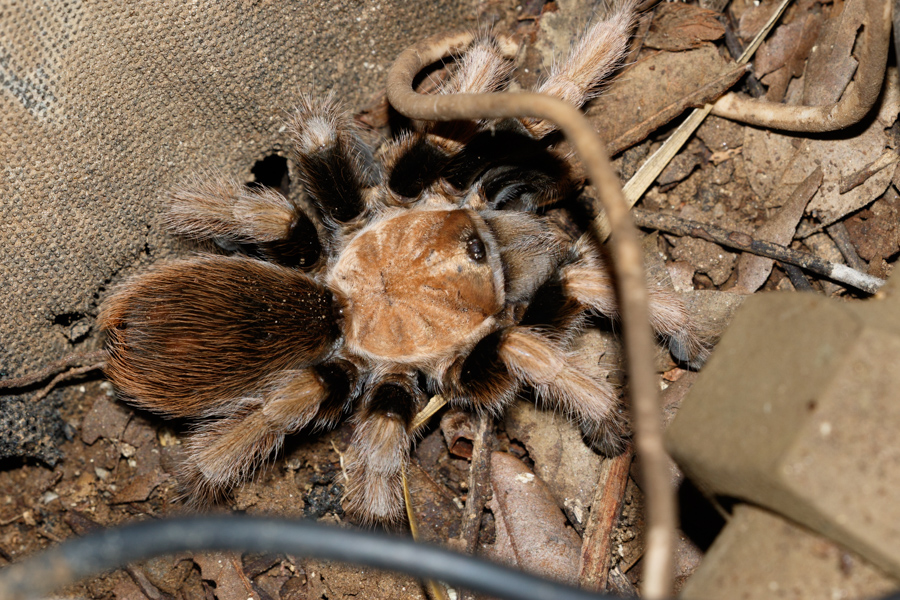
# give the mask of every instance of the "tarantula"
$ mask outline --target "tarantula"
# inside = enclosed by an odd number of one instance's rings
[[[577,186],[566,159],[552,151],[554,125],[533,119],[426,124],[383,145],[378,158],[360,139],[352,119],[333,100],[306,98],[287,123],[310,206],[301,206],[272,189],[248,187],[220,175],[196,181],[172,192],[165,220],[171,232],[199,240],[213,240],[224,250],[160,264],[126,282],[106,301],[99,318],[108,336],[108,376],[131,403],[168,416],[198,419],[202,423],[189,439],[182,479],[190,501],[208,503],[253,471],[282,445],[285,435],[306,428],[331,428],[346,411],[353,411],[355,423],[345,507],[363,521],[391,521],[400,518],[400,480],[411,446],[410,424],[428,392],[442,393],[454,404],[482,411],[500,412],[525,386],[578,421],[593,447],[609,455],[618,452],[624,435],[615,392],[570,346],[591,312],[616,315],[613,286],[602,254],[588,235],[574,241],[539,211],[570,196]],[[558,63],[539,90],[582,105],[620,62],[634,18],[633,4],[625,2],[591,26],[567,59]],[[486,34],[458,58],[454,72],[438,93],[479,93],[501,90],[509,83],[511,64],[496,39]],[[690,349],[698,348],[678,297],[652,288],[651,307],[655,329]]]

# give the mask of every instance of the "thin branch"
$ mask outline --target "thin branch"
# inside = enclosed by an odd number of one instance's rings
[[[609,573],[609,564],[611,535],[617,524],[620,516],[633,455],[633,449],[630,445],[621,455],[604,461],[603,467],[595,492],[582,546],[579,582],[581,588],[602,591],[606,590]]]
[[[855,0],[867,2],[857,76],[839,102],[821,106],[796,106],[751,99],[732,93],[726,94],[713,105],[712,114],[732,120],[761,127],[800,132],[825,132],[843,129],[860,121],[871,109],[879,96],[886,71],[886,63],[890,39],[892,4],[891,0]]]
[[[493,417],[486,413],[480,413],[477,418],[468,482],[468,492],[463,513],[462,530],[460,537],[463,543],[463,551],[467,554],[475,554],[484,509],[491,492],[490,472],[491,462],[491,439],[493,432]],[[476,597],[470,590],[463,590],[461,596],[463,600],[472,600]]]
[[[801,269],[798,267],[789,263],[784,263],[783,267],[795,289],[799,291],[814,291],[813,287],[806,278]]]
[[[835,244],[848,265],[857,270],[862,270],[866,269],[866,264],[859,256],[850,239],[849,234],[843,221],[839,221],[830,225],[825,228],[829,236]]]
[[[802,252],[774,243],[757,240],[747,234],[722,228],[714,225],[696,222],[660,213],[654,213],[635,208],[632,212],[635,223],[639,226],[678,235],[700,238],[720,245],[795,265],[816,274],[869,293],[874,294],[885,282],[881,279],[867,274],[842,264],[830,262],[812,254]]]
[[[584,164],[592,182],[598,189],[612,231],[613,265],[617,279],[632,404],[635,420],[635,442],[646,468],[647,514],[647,553],[645,557],[645,597],[653,599],[667,597],[671,594],[672,562],[671,550],[674,540],[675,503],[666,468],[666,460],[653,366],[654,346],[648,315],[648,300],[639,235],[629,217],[629,212],[603,143],[583,114],[573,106],[553,97],[534,93],[512,93],[445,95],[419,95],[412,88],[412,80],[422,68],[471,43],[473,34],[459,33],[430,38],[404,51],[391,68],[388,78],[387,95],[392,106],[408,118],[438,121],[533,117],[553,121],[571,142]]]
[[[38,383],[71,367],[88,363],[96,364],[106,359],[106,350],[98,350],[93,352],[81,353],[73,353],[59,360],[53,362],[36,372],[21,377],[3,380],[0,380],[0,390],[24,388]]]
[[[90,372],[103,369],[106,365],[105,361],[89,365],[73,368],[66,372],[57,374],[50,382],[31,399],[33,403],[41,400],[47,396],[60,382],[67,381]]]
[[[464,544],[464,551],[468,554],[474,553],[480,529],[481,518],[489,496],[490,484],[491,442],[493,420],[492,416],[486,413],[478,414],[473,446],[468,482],[468,492],[463,516],[462,531],[460,536]]]

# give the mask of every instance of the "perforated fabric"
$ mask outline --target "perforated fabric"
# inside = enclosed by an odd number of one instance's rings
[[[0,378],[22,375],[71,352],[98,346],[94,318],[105,291],[131,271],[173,252],[174,244],[155,222],[165,191],[189,174],[215,168],[250,182],[253,163],[287,147],[282,116],[296,104],[301,93],[333,91],[353,109],[384,87],[388,67],[402,49],[431,33],[465,27],[471,6],[450,0],[407,1],[399,0],[233,0],[229,2],[160,0],[128,1],[33,0],[0,4],[0,307]]]

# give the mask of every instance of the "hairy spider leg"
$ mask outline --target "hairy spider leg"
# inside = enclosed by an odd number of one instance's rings
[[[345,510],[364,523],[383,522],[396,522],[400,520],[403,505],[401,479],[409,460],[409,452],[413,439],[409,429],[419,406],[423,405],[424,397],[418,387],[415,373],[403,373],[383,374],[376,383],[370,384],[358,412],[354,418],[355,428],[351,444],[351,457],[347,464],[348,483],[345,494]]]
[[[288,130],[293,142],[292,146],[293,154],[300,168],[302,182],[307,193],[321,213],[326,226],[333,231],[342,223],[347,223],[362,215],[373,202],[376,195],[374,190],[382,182],[382,168],[375,159],[370,148],[363,142],[352,118],[331,96],[321,99],[304,96],[300,104],[288,121]]]
[[[574,250],[578,258],[560,269],[561,280],[566,294],[594,311],[613,319],[618,318],[618,307],[613,279],[610,274],[611,269],[600,252],[594,245],[589,236],[585,235],[576,242]],[[709,351],[696,331],[681,298],[658,282],[650,281],[648,286],[650,322],[655,332],[667,338],[681,350],[677,355],[687,357],[692,364],[702,364]]]
[[[457,61],[451,75],[438,89],[438,94],[477,94],[504,91],[508,86],[515,65],[504,49],[501,40],[486,32],[473,41]],[[461,121],[427,122],[423,130],[431,142],[452,154],[459,152],[482,128],[485,122]]]
[[[201,424],[186,441],[186,460],[182,467],[180,480],[185,490],[185,498],[193,505],[201,507],[214,502],[237,482],[251,477],[259,466],[282,446],[286,434],[293,433],[313,422],[319,414],[321,405],[331,396],[331,390],[315,368],[280,371],[266,382],[266,390],[257,397],[241,398],[226,407],[219,407],[207,415],[211,420]]]
[[[537,329],[517,326],[509,329],[498,348],[498,356],[511,372],[534,389],[539,400],[549,406],[558,407],[578,422],[587,440],[600,452],[610,457],[621,452],[624,446],[625,434],[618,398],[612,386],[599,371],[580,364],[581,358]]]
[[[306,270],[316,266],[322,253],[322,248],[313,218],[279,192],[270,188],[249,187],[232,178],[219,173],[208,173],[181,184],[169,194],[169,209],[163,215],[163,221],[172,233],[196,240],[211,240],[227,251],[235,251],[281,264]]]
[[[636,0],[616,0],[605,18],[595,20],[577,42],[573,45],[564,59],[555,61],[551,67],[549,77],[535,90],[564,100],[578,107],[600,94],[607,79],[621,64],[627,52],[629,35],[636,19]],[[542,119],[524,118],[520,120],[535,138],[542,138],[559,129],[556,124]]]

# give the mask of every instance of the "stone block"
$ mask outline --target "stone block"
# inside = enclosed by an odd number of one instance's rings
[[[674,459],[704,492],[747,500],[788,517],[856,551],[895,577],[900,578],[900,317],[900,278],[894,278],[877,297],[863,302],[840,302],[812,294],[776,293],[753,296],[744,303],[667,431],[667,446]]]

